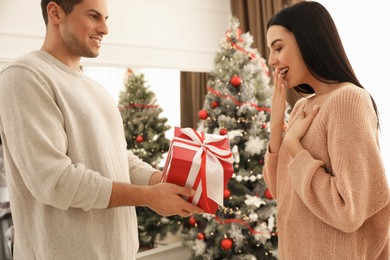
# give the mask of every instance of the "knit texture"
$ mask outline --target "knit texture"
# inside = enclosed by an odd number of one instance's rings
[[[0,189],[7,186],[6,181],[5,171],[4,166],[3,153],[3,149],[1,143],[0,146]],[[1,194],[0,192],[0,202],[2,201]]]
[[[138,248],[137,222],[134,207],[107,208],[111,194],[112,180],[143,185],[147,185],[150,176],[156,170],[127,151],[121,116],[113,99],[104,88],[81,72],[74,71],[44,51],[35,51],[24,56],[6,66],[0,73],[0,131],[4,149],[5,165],[10,195],[11,208],[15,230],[14,259],[56,259],[95,259],[134,259]]]
[[[322,259],[371,260],[378,259],[389,260],[390,196],[388,184],[377,140],[377,120],[368,91],[353,85],[349,85],[334,91],[321,108],[301,142],[305,150],[299,153],[294,159],[289,155],[283,141],[278,154],[266,153],[265,166],[263,172],[265,181],[277,202],[277,227],[279,239],[278,251],[280,259]],[[295,105],[289,121],[294,122],[295,117],[305,106],[307,99],[301,99]]]

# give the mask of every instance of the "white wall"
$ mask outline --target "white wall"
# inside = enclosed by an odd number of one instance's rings
[[[390,99],[388,93],[390,86],[388,64],[390,60],[390,50],[388,42],[390,38],[390,29],[389,31],[390,19],[389,11],[390,4],[389,0],[366,1],[346,0],[342,1],[336,0],[319,0],[329,11],[335,21],[348,56],[357,76],[366,89],[370,92],[377,104],[380,114],[381,122],[380,141],[383,158],[389,183],[390,183],[390,112]]]
[[[230,0],[225,0],[115,0],[107,1],[110,17],[108,21],[110,32],[103,42],[100,56],[95,59],[84,59],[82,64],[106,66],[169,68],[192,71],[208,71],[212,68],[214,56],[220,40],[228,25],[230,12]],[[39,0],[0,0],[0,62],[10,60],[31,50],[40,48],[45,30],[44,24],[41,13]]]
[[[180,71],[176,69],[145,68],[135,70],[135,73],[140,73],[144,74],[146,85],[150,86],[150,90],[154,92],[157,99],[157,103],[163,110],[160,116],[168,119],[167,124],[172,128],[166,132],[166,137],[171,140],[174,135],[174,127],[176,126],[180,127]],[[87,75],[96,80],[104,86],[113,98],[118,105],[119,103],[119,95],[122,90],[124,90],[124,76],[128,68],[89,66],[84,66],[83,70]]]

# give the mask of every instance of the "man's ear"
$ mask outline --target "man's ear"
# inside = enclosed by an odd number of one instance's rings
[[[61,23],[62,18],[66,15],[65,14],[60,6],[54,2],[50,2],[47,6],[47,10],[48,18],[49,23],[57,24]]]

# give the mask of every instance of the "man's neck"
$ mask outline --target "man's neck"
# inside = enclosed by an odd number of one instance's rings
[[[47,44],[45,41],[41,48],[41,50],[42,50],[48,53],[55,58],[67,66],[76,71],[80,71],[80,63],[81,57],[76,57],[66,54],[60,49],[56,49],[55,47],[50,47],[52,46],[56,46],[52,44]]]

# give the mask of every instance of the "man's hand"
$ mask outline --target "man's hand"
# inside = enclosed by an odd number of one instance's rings
[[[123,206],[147,206],[162,216],[179,215],[185,217],[195,214],[203,213],[203,210],[196,206],[186,201],[183,197],[189,197],[194,195],[195,191],[190,188],[180,186],[175,184],[167,183],[159,183],[148,186],[142,186],[119,182],[113,182],[110,201],[108,206],[109,208]]]
[[[167,183],[160,183],[149,187],[148,195],[147,206],[157,213],[163,216],[178,215],[186,217],[196,214],[203,213],[203,210],[196,206],[184,200],[182,196],[187,197],[195,195],[195,191],[190,188],[180,186],[175,184]]]

